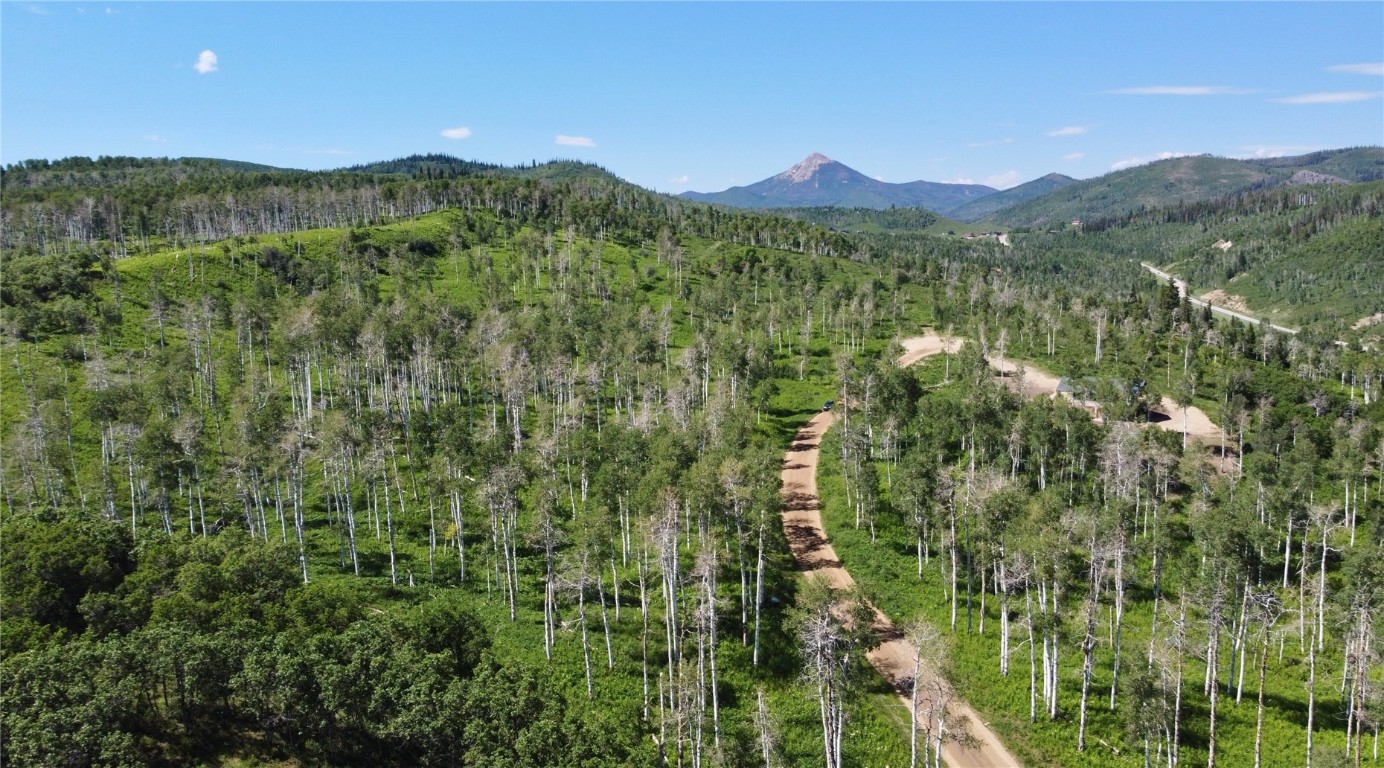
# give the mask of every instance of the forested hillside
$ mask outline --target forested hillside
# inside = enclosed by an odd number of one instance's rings
[[[660,755],[743,763],[763,749],[793,763],[811,757],[812,700],[797,693],[796,647],[785,611],[795,603],[777,513],[777,459],[794,422],[819,408],[833,349],[863,350],[913,306],[907,290],[868,267],[828,255],[845,241],[806,224],[671,205],[629,186],[483,178],[454,185],[422,178],[284,193],[277,185],[161,203],[184,217],[137,237],[123,216],[83,218],[49,199],[20,203],[33,227],[7,227],[4,526],[5,763],[146,764],[241,758],[405,764],[654,764]],[[866,762],[884,724],[864,699],[851,704],[860,740],[846,749]],[[281,223],[333,217],[355,215],[358,226],[278,232]],[[121,211],[123,189],[92,207]]]
[[[507,169],[423,157],[315,174],[196,161],[76,161],[4,170],[1,309],[3,319],[0,613],[0,762],[16,765],[346,764],[417,765],[908,765],[911,716],[855,651],[879,639],[849,626],[795,570],[780,521],[779,469],[795,430],[830,398],[842,416],[823,441],[822,488],[830,537],[872,601],[902,625],[922,620],[943,638],[926,646],[956,695],[970,701],[1028,764],[1332,764],[1373,759],[1383,688],[1376,617],[1384,602],[1384,413],[1380,356],[1309,331],[1291,339],[1213,320],[1140,271],[1138,261],[1181,264],[1229,226],[1265,257],[1297,244],[1326,260],[1378,252],[1378,185],[1257,193],[1203,209],[1169,208],[1003,245],[908,233],[846,235],[826,219],[733,212],[641,191],[592,166],[564,163]],[[1039,366],[1078,384],[1091,406],[1013,396],[986,361]],[[969,339],[962,351],[898,370],[894,341],[931,327]],[[1222,429],[1212,446],[1141,425],[1168,420],[1164,398],[1203,409]]]
[[[1062,186],[1054,191],[993,212],[993,220],[1011,227],[1051,228],[1070,221],[1124,216],[1164,207],[1213,201],[1231,195],[1290,184],[1377,182],[1384,173],[1384,148],[1363,147],[1264,160],[1239,160],[1206,155],[1171,158],[1116,171]]]

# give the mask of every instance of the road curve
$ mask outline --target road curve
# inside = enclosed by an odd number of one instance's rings
[[[785,456],[781,477],[781,492],[784,499],[783,527],[799,569],[835,589],[846,589],[854,585],[854,581],[837,556],[824,528],[815,478],[821,437],[834,421],[831,411],[816,415],[799,431]],[[963,701],[954,698],[947,707],[947,731],[951,734],[965,732],[970,737],[965,744],[951,740],[943,741],[942,759],[952,768],[1019,768],[1020,764],[976,712]],[[911,680],[915,651],[885,614],[871,606],[875,614],[874,629],[886,640],[867,654],[867,658],[881,676],[893,686],[906,707],[910,706]],[[915,342],[899,363],[907,365],[944,350],[955,351],[931,332],[927,337],[908,340]]]

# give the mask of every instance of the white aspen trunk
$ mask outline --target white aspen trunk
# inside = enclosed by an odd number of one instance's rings
[[[951,514],[951,533],[950,550],[951,572],[950,576],[951,610],[950,620],[951,632],[955,635],[957,619],[957,571],[958,567],[957,556],[957,542],[956,517],[954,507]]]
[[[1025,592],[1026,623],[1029,649],[1030,675],[1029,697],[1030,701],[1030,723],[1036,723],[1037,687],[1036,653],[1033,626],[1033,616],[1030,589],[1026,582]]]
[[[397,585],[398,581],[397,577],[395,544],[394,531],[392,524],[392,504],[390,498],[387,482],[384,493],[386,510],[385,519],[389,554],[391,585]]]
[[[605,593],[603,585],[603,576],[598,568],[598,577],[597,581],[605,643],[607,652],[608,665],[608,669],[613,669],[613,652],[610,634],[610,626],[606,606]]]
[[[1267,627],[1263,627],[1261,631],[1262,639],[1261,638],[1260,659],[1258,673],[1258,696],[1256,716],[1255,742],[1254,747],[1254,768],[1261,768],[1262,739],[1264,712],[1264,688],[1268,651],[1268,634]]]
[[[1113,649],[1114,653],[1112,672],[1112,680],[1110,692],[1109,706],[1112,711],[1116,708],[1116,697],[1120,666],[1122,642],[1122,621],[1124,605],[1125,587],[1123,576],[1123,569],[1125,554],[1125,547],[1122,541],[1116,552],[1115,584],[1116,598],[1114,609]]]
[[[590,650],[587,629],[587,625],[584,596],[584,590],[586,578],[584,567],[577,588],[578,596],[579,616],[584,662],[586,686],[588,699],[594,698],[594,690]]]
[[[758,667],[760,642],[760,625],[761,609],[763,601],[763,547],[764,523],[761,515],[756,560],[754,615],[754,633],[752,657],[752,666]]]

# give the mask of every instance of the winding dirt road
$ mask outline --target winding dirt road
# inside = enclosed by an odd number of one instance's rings
[[[1192,406],[1182,410],[1171,398],[1164,396],[1148,422],[1157,428],[1180,433],[1185,430],[1189,438],[1199,439],[1207,446],[1222,444],[1222,431],[1200,407]],[[1038,367],[1001,358],[991,358],[988,362],[1009,389],[1028,398],[1057,395],[1060,378]],[[927,357],[943,352],[954,354],[960,350],[963,340],[957,337],[943,337],[930,329],[924,336],[902,339],[900,343],[906,352],[895,362],[901,367],[907,367]]]
[[[836,590],[849,589],[855,582],[836,554],[822,523],[816,480],[820,440],[835,418],[831,411],[815,415],[797,434],[785,458],[781,475],[781,490],[785,503],[783,527],[799,569]],[[965,738],[944,740],[942,758],[951,768],[1017,768],[1020,764],[979,716],[966,702],[954,699],[947,706],[947,731],[951,734],[965,734]],[[888,617],[872,605],[875,616],[873,627],[885,641],[866,655],[881,676],[893,686],[906,707],[911,706],[911,681],[915,651]],[[1026,397],[1056,396],[1060,378],[1037,367],[1025,367],[1008,360],[991,360],[991,364],[1010,388]],[[1161,429],[1182,432],[1184,423],[1189,437],[1220,439],[1220,430],[1199,408],[1191,407],[1184,413],[1169,398],[1162,398],[1163,418],[1152,423]],[[942,352],[953,354],[960,350],[963,340],[929,331],[923,336],[900,340],[905,353],[895,362],[903,368]],[[920,719],[929,717],[926,705],[920,701]]]
[[[799,568],[811,578],[823,581],[833,589],[849,589],[855,582],[841,563],[827,537],[821,517],[816,478],[820,439],[834,419],[831,411],[816,414],[797,434],[784,460],[781,491],[785,502],[782,525]],[[946,730],[949,735],[967,734],[963,742],[949,738],[942,743],[942,758],[952,768],[1016,768],[1020,765],[976,712],[963,701],[954,698],[947,707]],[[886,615],[872,606],[875,616],[873,627],[885,641],[868,653],[867,658],[884,679],[894,687],[906,707],[911,706],[911,681],[915,652]],[[960,340],[944,340],[932,333],[927,336],[903,341],[907,353],[899,360],[899,365],[909,365],[930,355],[959,348]],[[926,705],[920,702],[920,711],[926,711]]]

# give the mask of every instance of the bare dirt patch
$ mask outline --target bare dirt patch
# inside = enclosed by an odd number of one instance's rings
[[[1222,239],[1216,241],[1213,246],[1222,250],[1223,251],[1228,251],[1233,245],[1234,242]]]
[[[1384,312],[1380,312],[1368,317],[1362,318],[1352,325],[1352,330],[1360,330],[1384,322]]]
[[[1250,309],[1245,302],[1243,298],[1226,292],[1222,289],[1216,289],[1205,294],[1200,298],[1207,303],[1220,307],[1227,308],[1242,313],[1249,313]]]
[[[1212,438],[1219,443],[1221,438],[1220,428],[1211,421],[1206,413],[1196,406],[1190,406],[1184,409],[1176,405],[1174,401],[1167,397],[1162,397],[1158,409],[1154,413],[1167,416],[1163,419],[1151,418],[1150,422],[1158,428],[1175,432],[1185,432],[1189,437]]]
[[[998,376],[1009,389],[1027,398],[1055,395],[1060,382],[1060,378],[1044,370],[1022,362],[1003,359],[990,359],[990,365],[998,372]]]

